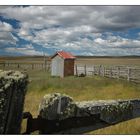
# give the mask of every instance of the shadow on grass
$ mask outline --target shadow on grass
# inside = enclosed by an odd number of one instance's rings
[[[67,130],[61,131],[57,133],[53,133],[56,134],[64,134],[65,135],[70,134],[75,135],[82,134],[92,131],[108,127],[114,125],[116,124],[113,124],[109,124],[103,121],[99,121],[99,122],[94,123],[96,124],[92,124],[88,126],[76,128],[74,128]],[[132,117],[123,121],[119,122],[119,123],[124,122],[130,120],[135,119],[140,117],[140,109],[136,109],[135,111],[134,109],[133,116]],[[116,125],[117,124],[118,124],[117,122]]]
[[[63,120],[47,120],[39,117],[37,118],[32,118],[32,116],[29,112],[30,116],[30,119],[28,120],[27,131],[23,134],[29,134],[33,133],[38,130],[40,133],[38,134],[43,134],[52,135],[59,134],[63,135],[72,134],[74,135],[79,134],[84,134],[88,132],[96,130],[107,127],[117,124],[140,117],[140,108],[138,108],[133,111],[133,115],[127,119],[121,121],[121,122],[113,124],[109,124],[104,121],[100,120],[100,114],[96,114],[88,117],[76,117],[70,118]]]

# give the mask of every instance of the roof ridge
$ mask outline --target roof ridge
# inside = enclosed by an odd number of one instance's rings
[[[57,54],[64,59],[75,59],[75,55],[74,57],[70,52],[61,51],[57,51],[52,57],[53,59]]]

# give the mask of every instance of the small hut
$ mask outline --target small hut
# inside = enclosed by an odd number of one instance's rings
[[[71,53],[62,51],[59,51],[57,52],[52,56],[51,61],[51,75],[54,76],[58,76],[62,77],[74,75],[74,64],[75,58]]]

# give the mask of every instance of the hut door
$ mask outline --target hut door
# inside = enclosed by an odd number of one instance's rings
[[[63,67],[62,69],[63,61],[60,57],[57,61],[57,65],[56,63],[57,67],[57,76],[62,76],[63,72]]]

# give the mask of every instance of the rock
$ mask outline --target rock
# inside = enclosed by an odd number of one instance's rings
[[[59,93],[55,93],[53,94],[45,95],[40,105],[39,106],[39,116],[46,119],[51,120],[61,120],[75,116],[75,110],[76,106],[75,103],[74,103],[72,98],[66,95],[62,95]]]
[[[70,97],[66,95],[61,95],[60,93],[57,93],[53,94],[45,95],[39,107],[39,115],[43,118],[50,120],[61,120],[72,117],[86,117],[91,116],[97,114],[100,116],[99,119],[100,120],[104,121],[110,124],[112,124],[125,120],[132,117],[133,113],[133,108],[139,107],[139,100],[102,100],[94,101],[96,100],[88,101],[74,102],[71,97]]]
[[[121,101],[123,102],[117,102],[114,104],[112,104],[102,107],[100,117],[100,119],[108,123],[109,124],[114,124],[120,122],[124,120],[126,120],[132,116],[133,112],[133,108],[132,103],[131,103],[128,101],[123,101],[125,102]]]
[[[27,89],[28,79],[28,78],[27,74],[17,71],[4,71],[0,70],[0,134],[19,134],[20,132],[20,127],[21,125],[23,108],[25,95]]]
[[[102,109],[102,107],[103,107],[110,104],[116,103],[116,101],[114,100],[104,101],[106,100],[100,100],[96,101],[92,100],[94,101],[88,101],[76,102],[77,107],[77,111],[76,116],[80,117],[83,116],[83,117],[86,116],[90,116],[96,114],[100,114]]]
[[[133,109],[139,109],[140,107],[140,99],[131,99],[130,102],[132,103],[133,107]]]

